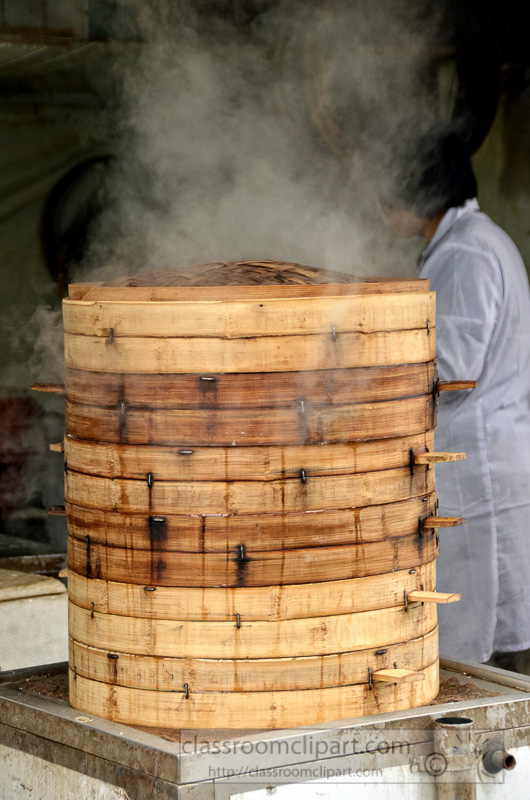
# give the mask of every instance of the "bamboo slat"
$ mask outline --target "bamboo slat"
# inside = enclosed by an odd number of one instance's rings
[[[354,613],[395,606],[404,607],[404,591],[411,592],[423,586],[428,591],[434,591],[436,582],[435,560],[415,568],[361,578],[306,584],[232,588],[149,587],[148,592],[142,585],[89,579],[68,569],[68,589],[70,600],[79,606],[97,611],[129,617],[221,621],[235,621],[238,613],[244,622],[251,620],[275,620],[336,615],[346,610]]]
[[[158,481],[155,476],[149,481],[104,478],[68,470],[65,476],[65,499],[77,505],[95,509],[152,515],[175,514],[227,514],[250,515],[277,511],[285,513],[312,510],[337,509],[377,505],[424,495],[434,491],[434,471],[418,466],[412,474],[408,468],[344,475],[306,478],[305,482],[299,478],[279,479],[275,481]]]
[[[106,338],[65,333],[65,358],[67,367],[99,372],[141,373],[268,372],[330,369],[428,362],[435,359],[435,330],[415,330],[367,333],[341,333],[334,339],[331,333],[325,334],[224,339],[209,337],[188,337],[172,338],[138,337]]]
[[[358,473],[403,467],[410,465],[410,451],[420,453],[433,447],[434,431],[399,438],[327,445],[309,445],[245,447],[227,447],[203,446],[181,452],[179,448],[159,446],[108,444],[89,441],[67,436],[64,443],[52,446],[54,450],[64,450],[68,467],[74,471],[106,477],[115,477],[144,480],[147,474],[152,473],[156,480],[234,481],[241,480],[275,480],[279,478],[299,478],[302,464],[308,477]]]
[[[441,381],[437,383],[436,390],[437,392],[454,391],[458,391],[471,389],[476,388],[478,384],[478,380],[462,380],[460,381]]]
[[[406,669],[391,668],[374,671],[372,678],[374,682],[398,683],[399,684],[421,681],[425,680],[425,675],[423,672]]]
[[[334,327],[337,335],[346,332],[371,332],[422,329],[435,326],[435,292],[426,292],[421,294],[328,296],[312,298],[258,299],[251,300],[191,302],[115,301],[83,302],[67,299],[63,301],[64,330],[69,333],[91,336],[108,337],[112,329],[114,337],[130,336],[153,337],[195,337],[200,332],[201,337],[235,338],[261,336],[278,336],[302,334],[331,334]]]
[[[425,453],[415,454],[414,459],[414,463],[417,465],[434,465],[440,463],[447,463],[465,460],[466,454],[462,452],[427,452]]]
[[[69,537],[68,544],[68,568],[86,577],[151,586],[228,587],[278,585],[340,580],[415,568],[436,558],[438,551],[436,534],[420,536],[414,534],[374,543],[275,551],[255,551],[249,555],[243,545],[234,552],[201,554],[185,552],[152,551],[104,546]]]
[[[54,383],[36,383],[31,385],[31,390],[46,393],[65,394],[65,388],[64,384]]]
[[[333,721],[371,714],[390,712],[429,704],[439,692],[438,661],[424,669],[425,681],[401,684],[376,684],[371,691],[367,684],[290,692],[192,692],[187,699],[184,692],[159,692],[155,704],[151,690],[127,688],[79,677],[75,681],[70,673],[70,702],[75,708],[125,724],[138,724],[139,718],[147,726],[189,728],[241,728],[243,720],[254,728],[267,729],[285,728]]]
[[[220,516],[165,515],[163,526],[153,529],[149,516],[125,514],[80,507],[68,502],[68,528],[72,536],[85,539],[88,534],[92,542],[118,547],[168,551],[175,550],[183,552],[220,552],[235,551],[242,542],[250,554],[255,550],[273,550],[297,548],[372,542],[401,535],[411,534],[418,531],[418,519],[432,512],[436,498],[435,493],[429,495],[389,504],[342,510],[278,513],[241,516],[236,515]]]
[[[66,511],[65,506],[54,505],[47,508],[47,513],[52,516],[66,516]]]
[[[195,691],[224,691],[229,692],[310,689],[365,683],[369,667],[374,671],[373,680],[385,679],[378,674],[382,670],[390,671],[395,662],[408,671],[418,671],[438,659],[438,628],[422,637],[381,648],[321,656],[311,656],[275,659],[203,659],[187,657],[172,658],[135,655],[91,647],[70,639],[70,669],[76,667],[77,675],[111,684],[130,686],[133,680],[135,687],[162,691],[181,690],[185,683],[192,685]]]
[[[429,516],[423,519],[423,526],[429,528],[427,527],[437,528],[441,527],[443,528],[460,526],[466,523],[466,519],[462,517],[451,517]]]
[[[212,446],[237,446],[289,445],[349,442],[353,441],[399,437],[426,432],[434,428],[435,418],[432,395],[370,404],[343,406],[306,407],[304,414],[297,408],[290,409],[250,410],[173,410],[109,409],[66,402],[66,434],[77,438],[110,443],[161,445],[186,448],[203,445],[206,441]]]
[[[175,621],[117,616],[92,611],[76,606],[69,601],[69,628],[71,637],[84,644],[115,652],[154,656],[234,659],[249,658],[275,658],[324,655],[387,646],[423,636],[432,631],[437,625],[435,604],[409,604],[408,612],[398,607],[332,616],[273,621],[242,621],[239,629],[235,622]]]
[[[158,374],[137,373],[133,374],[108,372],[97,373],[73,369],[66,369],[66,394],[70,402],[116,408],[123,402],[127,407],[156,408],[263,408],[300,407],[301,400],[314,406],[325,405],[346,405],[406,398],[430,393],[436,380],[435,362],[379,367],[365,367],[346,369],[258,373]]]
[[[431,602],[445,604],[461,601],[461,595],[453,593],[446,593],[418,590],[414,590],[408,593],[408,601]]]

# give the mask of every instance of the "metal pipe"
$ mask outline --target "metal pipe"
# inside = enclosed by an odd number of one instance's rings
[[[446,716],[434,720],[434,750],[433,754],[435,769],[429,771],[435,776],[435,794],[436,800],[476,800],[477,761],[476,756],[476,750],[472,738],[472,732],[473,720],[466,717]]]
[[[503,770],[511,770],[515,768],[516,764],[516,760],[514,756],[505,751],[501,743],[497,742],[487,742],[483,752],[483,764],[486,771],[493,775],[500,773]]]

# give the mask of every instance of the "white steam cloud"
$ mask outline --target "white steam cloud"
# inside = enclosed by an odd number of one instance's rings
[[[435,21],[424,14],[424,3],[410,2],[336,3],[326,13],[326,4],[285,2],[256,18],[253,25],[239,26],[218,16],[197,14],[190,3],[159,3],[139,20],[144,42],[134,58],[120,64],[123,103],[121,124],[111,185],[112,205],[96,228],[88,257],[76,276],[103,279],[136,272],[220,260],[268,258],[299,262],[355,274],[413,274],[418,244],[395,241],[379,219],[374,192],[381,175],[367,169],[361,153],[401,117],[427,110],[427,88],[421,78]]]

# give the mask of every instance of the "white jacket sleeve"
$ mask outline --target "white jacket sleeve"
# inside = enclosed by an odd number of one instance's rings
[[[443,255],[445,262],[438,274],[435,287],[437,311],[436,324],[438,371],[441,380],[471,380],[480,378],[487,352],[494,334],[498,310],[503,291],[502,273],[494,257],[485,251],[469,246],[456,243],[444,249]]]

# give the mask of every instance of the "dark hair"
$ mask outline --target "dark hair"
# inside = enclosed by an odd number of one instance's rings
[[[411,121],[401,127],[389,144],[385,159],[388,173],[385,186],[380,196],[381,204],[389,210],[404,208],[412,211],[419,217],[430,219],[451,207],[463,205],[466,200],[477,196],[477,183],[466,144],[457,131],[443,124],[422,119]]]

